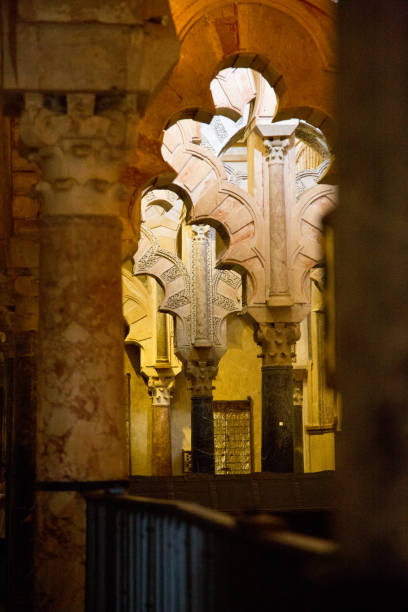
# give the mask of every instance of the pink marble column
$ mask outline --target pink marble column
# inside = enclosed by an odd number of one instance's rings
[[[170,417],[171,399],[175,380],[174,376],[164,369],[164,371],[157,370],[157,376],[151,376],[149,379],[149,389],[152,399],[152,475],[157,476],[170,476],[172,472],[171,431]]]
[[[40,96],[26,96],[26,109],[21,122],[22,139],[31,150],[42,171],[42,181],[37,188],[43,198],[40,244],[40,312],[36,470],[37,474],[37,493],[35,513],[35,610],[59,612],[84,610],[85,588],[85,501],[81,492],[96,486],[102,488],[109,482],[124,481],[128,478],[125,435],[125,410],[123,396],[123,324],[121,298],[121,222],[118,215],[124,190],[117,183],[121,156],[126,143],[127,117],[121,108],[112,108],[100,115],[94,113],[95,97],[89,94],[67,96],[67,113],[57,113],[44,109]]]
[[[284,173],[284,160],[285,152],[289,144],[289,139],[284,139],[277,138],[265,142],[269,152],[267,160],[268,165],[269,183],[269,202],[270,224],[270,278],[269,293],[270,297],[285,297],[289,294],[287,258],[286,219],[285,196]]]
[[[269,213],[269,275],[268,306],[275,307],[292,306],[294,302],[290,293],[288,272],[287,237],[287,211],[291,204],[291,185],[293,169],[293,158],[288,154],[294,145],[294,133],[298,122],[293,121],[268,124],[257,124],[256,128],[258,133],[262,136],[267,152],[268,183],[269,197],[268,207]]]

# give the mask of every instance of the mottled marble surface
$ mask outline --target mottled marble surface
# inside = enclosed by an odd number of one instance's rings
[[[170,431],[170,417],[169,413],[170,407],[167,405],[152,405],[152,474],[155,475],[167,476],[172,474],[171,444]]]
[[[118,479],[127,476],[125,453],[125,413],[123,395],[123,324],[121,306],[120,247],[121,223],[114,218],[108,216],[44,217],[41,224],[39,376],[39,393],[37,455],[37,479],[62,481]]]
[[[85,500],[80,493],[70,491],[62,492],[37,492],[36,501],[36,511],[35,566],[36,578],[35,609],[44,612],[71,612],[84,610],[85,600],[85,563],[86,525]]]

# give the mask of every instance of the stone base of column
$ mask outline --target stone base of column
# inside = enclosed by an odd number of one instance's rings
[[[192,471],[195,473],[214,473],[214,428],[213,419],[212,396],[199,396],[191,398],[191,437],[192,459]]]
[[[292,366],[263,366],[262,371],[262,471],[281,472],[293,472],[294,467],[293,448],[293,372]]]
[[[170,476],[172,472],[171,441],[170,430],[170,424],[169,405],[162,406],[158,405],[152,405],[153,412],[152,417],[152,476]]]

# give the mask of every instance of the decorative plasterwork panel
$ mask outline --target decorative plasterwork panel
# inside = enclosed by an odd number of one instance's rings
[[[214,270],[212,285],[213,317],[213,331],[215,344],[226,344],[226,317],[230,314],[241,311],[242,307],[242,278],[240,274],[232,270]]]
[[[174,254],[161,248],[152,232],[142,226],[142,238],[135,257],[134,274],[151,274],[164,286],[164,297],[159,310],[176,315],[176,344],[178,348],[194,346],[201,347],[226,347],[226,334],[225,319],[229,314],[240,311],[242,307],[242,287],[240,274],[232,271],[215,269],[215,229],[206,225],[192,226],[189,247],[186,252],[190,253],[188,267]]]
[[[165,294],[164,299],[160,307],[163,312],[169,312],[176,315],[184,323],[182,336],[186,342],[190,342],[190,326],[185,323],[190,315],[191,301],[192,297],[190,275],[184,263],[173,253],[165,249],[161,248],[153,232],[142,225],[141,230],[141,238],[138,250],[134,257],[134,274],[148,274],[155,277],[163,286]]]

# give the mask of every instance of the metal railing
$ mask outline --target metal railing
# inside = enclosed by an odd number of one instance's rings
[[[172,502],[120,494],[94,493],[87,495],[87,612],[222,612],[272,609],[279,610],[302,601],[310,565],[323,558],[331,559],[336,547],[329,541],[293,534],[265,516],[239,521],[227,515],[185,502]]]

